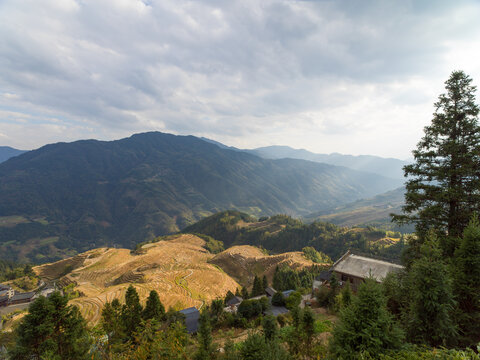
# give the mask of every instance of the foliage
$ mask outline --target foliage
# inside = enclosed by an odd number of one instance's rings
[[[399,327],[394,322],[393,317],[388,311],[386,305],[386,300],[381,287],[375,280],[370,278],[360,285],[357,296],[353,298],[351,305],[340,312],[340,318],[333,330],[332,340],[330,344],[330,351],[336,356],[346,360],[351,359],[355,359],[360,353],[365,352],[372,354],[380,354],[388,349],[396,349],[400,347],[403,339],[403,334]]]
[[[158,294],[155,290],[151,290],[148,299],[147,297],[146,305],[143,311],[142,316],[144,320],[154,319],[158,321],[161,321],[165,319],[165,308],[161,302]]]
[[[11,358],[15,360],[35,358],[46,358],[54,360],[68,360],[87,359],[88,352],[90,344],[86,329],[86,324],[77,307],[68,305],[68,298],[62,295],[58,292],[54,292],[49,298],[41,297],[34,301],[29,308],[29,312],[22,320],[16,331],[16,339],[15,346],[11,349],[10,354]]]
[[[305,257],[306,258],[316,263],[330,263],[332,262],[330,258],[324,254],[323,254],[319,252],[314,248],[310,246],[302,248],[302,251]]]
[[[305,224],[298,220],[285,215],[276,215],[271,217],[259,226],[242,226],[238,224],[245,223],[250,224],[255,222],[255,219],[248,215],[237,211],[225,211],[205,218],[181,231],[185,233],[205,234],[223,242],[226,247],[245,244],[258,246],[274,252],[299,251],[305,248],[314,248],[323,263],[329,259],[341,257],[348,249],[356,250],[366,254],[379,255],[391,259],[399,259],[402,248],[401,243],[390,246],[376,245],[374,240],[383,238],[387,235],[386,231],[372,227],[360,229],[350,229],[326,223],[316,222],[309,224]],[[307,249],[307,255],[313,252]]]
[[[453,297],[451,277],[447,267],[443,262],[440,249],[436,246],[434,234],[431,232],[427,241],[421,248],[422,258],[414,262],[409,273],[410,291],[409,297],[410,303],[409,311],[408,315],[407,332],[409,340],[416,343],[427,344],[434,346],[445,345],[451,345],[455,342],[456,334],[456,329],[452,314],[455,304]]]
[[[11,280],[23,277],[25,276],[34,277],[35,275],[30,264],[21,264],[6,260],[0,260],[0,282],[5,281]]]
[[[195,355],[195,360],[208,360],[214,358],[215,349],[212,343],[211,326],[208,311],[203,310],[200,315],[199,322],[199,326],[197,335],[199,346],[196,354]]]
[[[471,85],[472,79],[462,71],[454,71],[446,82],[446,93],[440,95],[435,107],[436,109],[431,124],[424,129],[425,134],[413,152],[415,162],[404,167],[405,175],[407,177],[404,214],[395,216],[395,220],[399,222],[414,222],[417,226],[417,233],[422,236],[432,227],[443,236],[442,251],[449,256],[453,255],[456,245],[456,237],[461,235],[468,222],[473,210],[478,208],[478,204],[480,200],[480,179],[477,172],[480,164],[480,128],[477,121],[479,108],[475,103],[475,94],[476,87]]]
[[[251,294],[251,297],[255,297],[257,296],[264,295],[264,291],[263,282],[260,278],[255,275],[254,279],[253,286]]]
[[[143,309],[140,303],[138,294],[135,288],[131,284],[126,291],[125,299],[125,303],[122,308],[121,318],[126,332],[127,337],[133,340],[134,336],[134,333],[138,330],[141,323]]]
[[[463,236],[453,258],[453,264],[454,290],[458,304],[457,316],[459,324],[460,343],[464,346],[471,346],[476,344],[480,338],[480,224],[476,215],[474,215],[464,232]]]
[[[272,297],[272,302],[271,300],[272,305],[277,306],[284,306],[285,304],[285,299],[283,294],[281,291],[277,291]]]
[[[302,298],[302,294],[297,291],[295,291],[291,293],[290,294],[285,300],[285,305],[288,309],[292,309],[299,306],[301,302]]]

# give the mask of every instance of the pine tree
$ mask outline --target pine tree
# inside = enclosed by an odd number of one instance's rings
[[[199,344],[199,347],[195,357],[196,360],[209,360],[215,358],[213,345],[212,343],[211,326],[208,311],[204,310],[200,315],[199,322],[199,326],[197,335]]]
[[[262,295],[264,292],[264,291],[261,279],[255,275],[253,285],[251,296],[252,297],[254,297]]]
[[[154,319],[158,321],[164,320],[165,316],[165,309],[163,305],[160,300],[158,293],[154,290],[152,290],[149,295],[147,299],[145,308],[143,311],[142,316],[144,320]]]
[[[408,179],[406,183],[405,205],[403,209],[404,215],[394,215],[394,220],[400,223],[412,222],[416,224],[417,234],[424,236],[430,228],[435,228],[442,236],[442,249],[445,255],[452,256],[456,245],[456,237],[460,236],[466,226],[473,211],[479,207],[480,199],[480,179],[479,175],[480,163],[480,128],[477,121],[479,108],[475,103],[475,86],[471,85],[472,79],[461,71],[454,71],[446,82],[446,93],[440,95],[435,105],[436,109],[430,126],[424,127],[425,134],[413,152],[415,162],[404,167],[405,175]]]
[[[244,287],[242,287],[241,294],[241,296],[244,300],[249,298],[248,290]]]
[[[352,299],[352,304],[340,312],[340,317],[334,328],[330,345],[330,351],[338,358],[349,360],[357,359],[359,353],[363,352],[372,355],[377,355],[389,349],[395,349],[401,346],[403,338],[403,332],[394,324],[393,317],[388,311],[386,305],[386,300],[381,287],[374,279],[369,278],[359,286],[358,292],[357,296]]]
[[[86,327],[86,323],[79,312],[77,307],[68,305],[68,297],[62,296],[59,292],[55,292],[47,299],[42,296],[30,305],[28,314],[24,317],[16,330],[16,342],[15,346],[10,353],[11,359],[31,359],[29,358],[42,359],[63,360],[86,359],[90,345]]]
[[[262,286],[264,290],[268,287],[269,287],[268,282],[266,275],[264,275],[262,281]]]
[[[140,303],[138,294],[135,288],[131,284],[126,291],[125,300],[126,301],[122,309],[122,320],[127,337],[132,340],[134,339],[134,334],[138,329],[141,323],[142,315],[142,307]]]
[[[471,346],[476,344],[480,338],[480,224],[475,214],[465,230],[459,247],[455,253],[453,264],[454,264],[454,287],[460,313],[458,314],[461,345]]]
[[[445,346],[454,343],[456,336],[456,328],[452,316],[454,305],[451,277],[447,267],[444,263],[441,251],[437,246],[433,231],[428,234],[425,244],[421,246],[422,257],[414,262],[409,273],[410,291],[410,309],[408,317],[409,321],[407,327],[407,331],[410,341],[423,344],[427,343],[433,346]]]
[[[264,316],[263,323],[262,322],[264,337],[266,342],[270,342],[275,340],[277,335],[277,330],[276,319],[274,316],[270,315],[265,317]]]

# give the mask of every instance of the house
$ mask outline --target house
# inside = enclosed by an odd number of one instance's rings
[[[4,296],[0,296],[0,307],[7,306],[8,304],[9,297],[6,295],[2,295]]]
[[[284,297],[284,298],[288,298],[295,290],[285,290],[287,291],[283,291],[282,293]]]
[[[265,292],[268,297],[273,297],[273,296],[276,292],[276,290],[271,287],[267,287],[266,289],[265,287]]]
[[[36,298],[35,293],[36,292],[28,292],[26,293],[15,293],[10,299],[9,297],[8,305],[10,305],[28,303],[32,301]]]
[[[12,288],[8,285],[2,284],[0,282],[0,291],[8,290]]]
[[[243,300],[244,299],[239,296],[234,296],[234,297],[227,301],[227,305],[231,307],[236,307],[242,303]]]
[[[373,277],[378,282],[382,282],[388,273],[401,271],[403,266],[389,262],[364,256],[356,255],[348,251],[338,260],[333,265],[329,271],[331,274],[335,274],[337,279],[341,285],[347,281],[351,284],[352,290],[356,291],[360,283],[362,283],[366,278]],[[324,278],[323,283],[330,280],[330,278],[327,279],[328,275],[324,274],[323,277]],[[319,281],[323,281],[320,278]]]
[[[0,297],[4,296],[8,296],[6,297],[11,298],[15,293],[15,292],[12,288],[8,288],[10,289],[0,290]]]
[[[178,311],[181,313],[185,316],[185,323],[187,331],[187,332],[191,334],[196,332],[198,328],[198,321],[200,316],[200,312],[195,307],[192,307]]]

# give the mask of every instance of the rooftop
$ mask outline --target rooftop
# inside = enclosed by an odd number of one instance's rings
[[[334,264],[331,270],[341,273],[365,279],[371,276],[378,281],[382,281],[389,272],[396,272],[402,270],[403,266],[384,261],[357,255],[348,252]]]
[[[199,321],[200,312],[195,307],[191,307],[191,308],[184,309],[179,311],[181,313],[185,315],[185,322],[186,328],[188,333],[194,333],[197,331],[198,327],[198,319]]]

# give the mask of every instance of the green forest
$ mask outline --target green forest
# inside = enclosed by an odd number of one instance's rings
[[[284,268],[276,270],[273,286],[285,289],[295,287],[299,289],[285,298],[277,294],[271,304],[285,305],[290,312],[275,317],[268,314],[269,305],[265,300],[252,298],[243,302],[235,315],[223,310],[232,293],[224,299],[219,298],[201,309],[198,330],[193,336],[185,331],[185,319],[181,313],[165,309],[154,290],[150,294],[144,307],[135,288],[130,286],[122,302],[114,300],[103,308],[101,325],[89,329],[76,307],[68,305],[68,297],[56,293],[48,298],[41,297],[31,305],[29,311],[12,334],[2,334],[2,343],[6,345],[5,358],[16,359],[193,359],[197,360],[296,359],[406,359],[480,359],[480,224],[479,217],[480,191],[480,129],[473,80],[462,71],[455,71],[445,83],[445,94],[440,94],[431,123],[413,152],[414,163],[404,167],[407,178],[405,204],[401,214],[392,214],[398,224],[415,224],[415,234],[402,240],[399,250],[405,270],[390,274],[381,283],[370,277],[354,292],[333,275],[326,286],[316,293],[316,301],[325,312],[306,306],[300,308],[301,288],[312,280],[312,274],[295,272]],[[285,215],[257,220],[238,212],[224,212],[184,230],[201,233],[223,242],[226,247],[236,244],[252,243],[271,251],[281,251],[314,247],[304,251],[310,257],[322,256],[319,251],[335,259],[347,248],[388,255],[388,251],[371,245],[368,232],[357,237],[333,225],[317,223],[307,226]],[[239,288],[237,294],[248,298],[259,293],[260,286],[271,285],[264,279],[256,278],[251,292]],[[241,339],[233,337],[238,329],[248,330]]]

